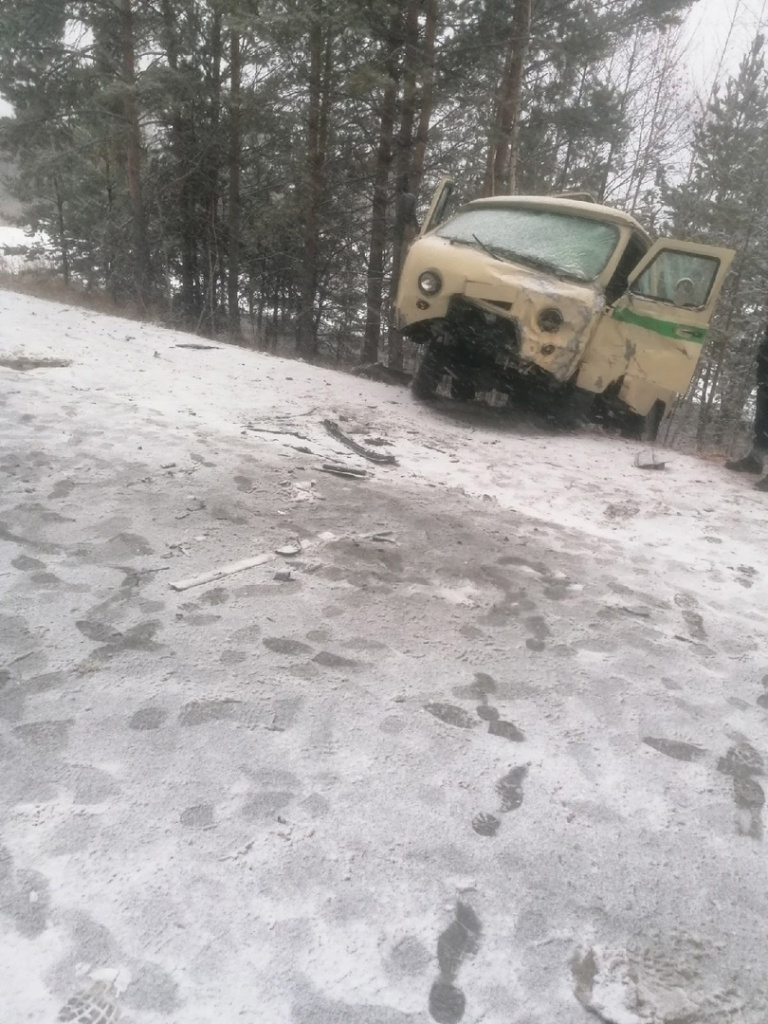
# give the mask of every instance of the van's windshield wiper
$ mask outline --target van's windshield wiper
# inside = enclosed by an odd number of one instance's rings
[[[562,277],[578,281],[588,280],[582,275],[568,271],[557,265],[540,257],[520,253],[498,246],[494,247],[483,241],[480,237],[473,233],[472,238],[477,246],[494,259],[503,262],[517,262]],[[473,246],[472,242],[464,238],[449,238],[450,244]]]
[[[477,235],[473,233],[472,237],[481,248],[485,252],[493,258],[502,262],[502,257],[491,247],[480,239]]]
[[[515,254],[509,253],[510,258],[519,262],[558,276],[582,282],[588,280],[585,276],[572,271],[569,271],[551,262],[539,257],[522,254]]]
[[[451,245],[462,245],[472,247],[478,246],[487,254],[496,260],[503,261],[503,258],[486,243],[483,242],[477,235],[473,234],[472,238],[474,241],[464,238],[451,237],[447,239]]]

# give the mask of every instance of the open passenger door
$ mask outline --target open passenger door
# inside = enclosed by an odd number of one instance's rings
[[[646,416],[658,400],[668,405],[675,395],[685,393],[698,363],[714,310],[734,256],[733,250],[664,238],[655,243],[628,276],[628,290],[602,314],[579,367],[576,384],[585,390],[601,393],[614,382],[621,381],[619,397],[634,412]]]
[[[701,344],[705,340],[712,315],[734,256],[733,250],[663,238],[654,244],[629,276],[629,289],[614,305],[611,315],[614,320],[641,328],[665,338]]]
[[[419,233],[419,238],[439,225],[445,218],[446,208],[454,189],[454,180],[447,176],[442,178],[434,194]]]

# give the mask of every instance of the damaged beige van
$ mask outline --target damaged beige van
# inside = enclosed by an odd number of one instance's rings
[[[479,391],[520,392],[520,387],[543,386],[556,404],[582,406],[598,399],[628,436],[655,437],[660,422],[676,396],[686,391],[696,368],[713,312],[734,255],[731,250],[669,239],[653,242],[634,217],[584,198],[497,196],[471,201],[446,218],[445,213],[454,182],[445,178],[438,188],[418,237],[410,248],[402,268],[395,307],[395,324],[402,333],[422,348],[412,387],[417,398],[430,399],[447,377],[453,398],[469,400]]]

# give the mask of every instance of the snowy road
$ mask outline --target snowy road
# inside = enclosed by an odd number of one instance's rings
[[[66,1020],[147,1024],[583,1024],[598,1017],[615,1024],[763,1024],[768,1017],[768,866],[763,839],[764,759],[768,758],[768,500],[715,465],[672,453],[667,472],[636,470],[636,445],[594,434],[562,436],[475,408],[420,408],[403,390],[220,345],[135,323],[0,292],[0,1023]],[[206,585],[176,592],[171,583],[300,541],[303,549]],[[381,439],[397,465],[368,464],[326,433],[328,417],[359,442]],[[323,473],[331,460],[369,470],[364,480]]]

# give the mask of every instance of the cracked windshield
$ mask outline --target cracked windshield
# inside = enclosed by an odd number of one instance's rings
[[[529,263],[533,266],[584,281],[591,281],[602,271],[613,253],[619,234],[617,227],[580,217],[529,210],[516,210],[499,207],[478,207],[459,214],[437,229],[437,234],[456,242],[479,246],[504,259]]]
[[[768,1020],[768,505],[768,217],[768,1],[726,0],[0,0],[0,1024],[766,1024]]]

